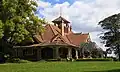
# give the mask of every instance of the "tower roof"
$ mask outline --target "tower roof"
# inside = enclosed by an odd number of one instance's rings
[[[64,18],[60,16],[51,22],[56,23],[58,23],[64,21],[64,23],[71,23]]]

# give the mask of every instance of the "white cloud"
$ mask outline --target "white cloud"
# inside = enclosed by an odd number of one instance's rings
[[[96,35],[100,33],[102,29],[97,25],[99,21],[103,20],[104,18],[114,14],[117,13],[119,13],[120,9],[120,0],[96,0],[89,2],[85,2],[80,0],[76,0],[71,6],[68,2],[64,2],[63,4],[58,4],[52,5],[49,3],[44,2],[40,1],[38,2],[39,6],[40,6],[44,7],[44,11],[43,9],[42,13],[48,21],[50,21],[59,16],[60,11],[60,7],[62,7],[62,16],[68,19],[69,20],[70,20],[73,30],[73,31],[78,32],[90,32],[92,40],[98,43],[99,46],[104,47],[100,43],[99,37]]]
[[[39,0],[40,1],[37,1],[38,6],[40,7],[47,8],[45,7],[50,7],[52,5],[48,2],[44,2]]]

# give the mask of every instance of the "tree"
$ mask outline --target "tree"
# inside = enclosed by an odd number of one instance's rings
[[[105,58],[107,58],[107,54],[112,54],[112,50],[113,49],[110,48],[106,49],[106,51],[104,51]]]
[[[102,36],[99,37],[103,40],[103,44],[104,42],[106,47],[110,47],[111,49],[115,51],[115,52],[119,57],[119,62],[120,60],[120,13],[118,14],[117,14],[110,16],[99,22],[99,24],[103,29],[104,31]]]
[[[0,19],[0,38],[2,38],[3,34],[3,25]]]
[[[42,24],[45,22],[44,20],[40,19],[34,14],[36,10],[37,4],[34,0],[1,0],[0,3],[0,44],[3,49],[7,49],[5,44],[7,44],[13,46],[21,43],[26,40],[31,40],[32,42],[32,37],[37,33],[41,33],[43,30]]]
[[[80,44],[80,50],[82,54],[83,59],[84,57],[88,57],[90,54],[89,45],[88,47],[89,43],[84,43],[84,42]]]
[[[104,55],[104,53],[102,49],[100,48],[94,48],[91,50],[91,54],[92,58],[102,58]]]
[[[95,42],[90,42],[88,43],[81,43],[80,45],[80,49],[81,47],[83,58],[86,54],[86,56],[90,56],[94,58],[103,57],[103,50],[100,48],[98,48]]]

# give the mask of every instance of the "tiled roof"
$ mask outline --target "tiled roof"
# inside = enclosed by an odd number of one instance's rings
[[[17,46],[14,48],[22,47],[29,47],[40,46],[44,46],[55,45],[68,46],[79,47],[80,43],[84,42],[88,42],[87,41],[89,38],[89,34],[87,34],[77,33],[77,34],[72,32],[71,30],[68,34],[66,34],[63,36],[62,37],[61,31],[58,27],[53,25],[47,24],[45,27],[45,31],[41,34],[35,35],[34,38],[35,42],[39,43],[37,44],[36,44],[25,46],[19,46],[17,47]]]
[[[89,39],[89,34],[88,33],[86,34],[76,34],[72,33],[67,36],[71,43],[78,46],[81,44],[79,43],[86,42],[87,42],[88,37]]]
[[[45,29],[44,33],[41,34],[41,38],[42,37],[44,42],[49,41],[56,35],[56,31],[54,29],[53,31],[53,27],[52,29],[50,24],[49,24],[45,26]]]
[[[37,40],[38,43],[42,42],[40,43],[44,42],[44,46],[46,42],[48,44],[46,45],[51,44],[56,44],[55,41],[55,40],[59,39],[63,41],[59,41],[59,44],[62,43],[69,45],[75,46],[79,46],[81,42],[86,42],[88,38],[89,34],[83,34],[79,33],[78,35],[78,33],[76,34],[72,32],[70,32],[70,34],[62,36],[61,34],[61,30],[56,26],[48,24],[48,25],[45,26],[45,32],[41,35],[37,35],[35,36]]]
[[[12,48],[27,48],[32,47],[45,46],[57,46],[55,45],[60,46],[68,46],[77,47],[75,45],[71,44],[64,43],[58,42],[60,43],[52,42],[48,43],[50,42],[44,42],[42,43],[36,44],[24,46],[15,46]]]

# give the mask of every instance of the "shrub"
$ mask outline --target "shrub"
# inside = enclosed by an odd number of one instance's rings
[[[60,61],[57,59],[48,59],[45,61]]]
[[[70,58],[65,59],[68,61],[72,61],[72,62],[76,59]]]
[[[93,58],[91,59],[87,58],[85,59],[78,59],[75,61],[112,61],[112,58]]]
[[[55,61],[66,61],[66,59],[59,58],[57,59],[48,59],[45,61],[52,61],[50,62]]]
[[[119,61],[117,58],[113,57],[113,59],[112,57],[113,61]]]
[[[62,61],[62,58],[58,58],[57,61]]]
[[[40,61],[36,61],[39,62],[46,62],[46,60],[38,60]]]
[[[8,63],[17,63],[21,60],[18,58],[9,58],[5,61]]]
[[[25,60],[24,60],[17,58],[10,58],[5,61],[8,63],[27,63],[31,61]]]
[[[20,60],[19,63],[30,63],[32,61],[24,60]]]

